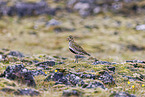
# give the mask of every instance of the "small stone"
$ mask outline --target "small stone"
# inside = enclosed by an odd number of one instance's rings
[[[114,93],[109,96],[111,97],[137,97],[135,95],[124,92],[120,92],[118,93]]]
[[[95,14],[98,14],[101,10],[102,9],[98,6],[94,8],[93,11]]]
[[[28,88],[24,89],[19,89],[13,93],[16,95],[24,95],[37,96],[41,94],[37,91],[32,89],[26,89]]]
[[[92,63],[93,65],[102,64],[107,65],[111,65],[111,63],[106,61],[96,61]]]
[[[75,90],[64,90],[62,96],[66,97],[75,96],[80,96],[81,94],[79,91]]]
[[[59,26],[61,23],[58,21],[54,19],[51,19],[50,21],[46,23],[46,26]]]
[[[136,26],[136,30],[145,30],[145,24],[141,24],[143,25],[138,25]]]
[[[137,60],[128,60],[125,62],[136,63],[145,63],[145,61]]]
[[[9,55],[21,58],[25,56],[20,52],[18,51],[11,51],[6,55]]]

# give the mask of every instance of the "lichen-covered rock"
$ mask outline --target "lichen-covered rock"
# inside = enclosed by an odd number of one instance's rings
[[[66,0],[68,1],[66,6],[67,6],[68,9],[74,11],[76,11],[77,10],[80,15],[84,17],[85,15],[85,17],[90,15],[97,14],[101,12],[105,13],[108,12],[112,12],[116,13],[121,12],[119,13],[127,14],[127,12],[131,12],[134,13],[138,12],[139,13],[144,12],[143,10],[143,6],[140,6],[138,1],[134,1],[137,3],[135,5],[133,1],[132,3],[132,0],[125,0],[121,1],[111,0],[107,1],[109,0],[105,1],[107,0]],[[139,27],[141,26],[137,27],[137,29],[141,30],[139,29],[144,29],[144,24],[143,26]],[[137,11],[140,10],[141,10],[141,12]],[[129,3],[130,5],[127,4]],[[127,9],[129,10],[126,10]]]
[[[75,96],[76,97],[76,96],[79,97],[82,93],[76,90],[64,90],[62,96],[65,97]]]
[[[9,66],[7,67],[3,74],[1,74],[1,77],[5,77],[11,80],[18,80],[16,81],[21,82],[28,85],[29,86],[36,86],[35,81],[33,77],[33,76],[32,72],[25,68],[23,64],[19,64],[21,65],[17,65]]]
[[[137,60],[128,60],[125,62],[130,63],[145,63],[145,61]]]
[[[99,81],[100,80],[105,84],[114,85],[115,84],[115,80],[114,80],[112,75],[110,75],[107,71],[103,71],[102,73],[101,71],[98,77]]]
[[[73,74],[67,74],[65,75],[61,72],[55,72],[57,73],[53,73],[48,76],[45,80],[46,81],[51,81],[49,80],[56,81],[55,85],[56,84],[62,84],[75,86],[76,85],[83,85],[84,83],[84,81],[79,77]]]
[[[15,89],[7,88],[2,88],[0,91],[6,92],[9,93],[14,93],[15,91]]]
[[[20,52],[18,51],[9,51],[9,53],[7,55],[13,56],[21,58],[25,56]]]
[[[145,24],[141,24],[143,25],[138,25],[136,26],[136,30],[144,30],[145,32]]]
[[[44,74],[46,73],[41,70],[31,70],[31,71],[34,77],[35,76],[42,75],[47,76],[47,74]]]
[[[98,77],[96,75],[92,74],[81,74],[80,77],[83,78],[96,79]]]
[[[95,81],[94,82],[90,82],[90,83],[86,85],[86,84],[82,87],[84,88],[95,88],[99,87],[105,89],[105,87],[101,82]],[[85,86],[87,87],[84,87]]]
[[[50,8],[46,2],[42,0],[42,1],[34,3],[35,2],[31,3],[33,2],[17,2],[17,3],[10,6],[8,6],[6,5],[10,2],[6,2],[4,1],[0,2],[0,15],[10,15],[8,16],[18,15],[20,17],[27,16],[31,16],[45,14],[54,15],[56,11],[56,9]]]
[[[69,82],[70,80],[71,84],[76,85],[77,85],[77,84],[82,86],[84,83],[84,81],[79,77],[73,74],[70,74],[69,78]]]
[[[23,89],[19,89],[13,93],[16,95],[24,95],[37,96],[41,94],[37,91],[32,89],[28,89],[27,88]]]
[[[70,85],[71,83],[70,84],[69,80],[67,76],[63,76],[65,75],[61,72],[54,72],[56,73],[52,73],[44,80],[47,81],[52,81],[50,80],[55,81],[57,82],[54,84],[63,84]]]
[[[118,93],[114,93],[109,96],[111,97],[137,97],[135,95],[124,92],[120,92]]]
[[[111,65],[111,63],[106,61],[96,61],[92,63],[93,65],[102,64]]]
[[[35,64],[36,66],[43,67],[45,69],[47,69],[49,65],[50,66],[54,66],[55,64],[55,62],[53,61],[45,61],[43,62],[39,62]]]
[[[55,62],[53,61],[45,61],[43,62],[39,62],[34,65],[39,66],[44,66],[42,65],[50,66],[54,66],[55,64]]]

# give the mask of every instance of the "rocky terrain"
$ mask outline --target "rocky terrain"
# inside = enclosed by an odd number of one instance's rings
[[[0,3],[0,97],[21,96],[64,97],[139,97],[145,97],[145,20],[144,18],[145,4],[144,0],[24,0],[1,0]],[[74,63],[74,55],[69,51],[67,37],[70,35],[74,36],[75,41],[82,46],[85,50],[91,54],[91,57],[83,56],[85,57],[80,56],[78,63]]]

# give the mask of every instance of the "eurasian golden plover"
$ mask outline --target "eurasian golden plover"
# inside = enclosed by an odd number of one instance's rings
[[[90,56],[90,54],[89,54],[79,45],[74,41],[73,36],[70,35],[67,39],[69,40],[69,50],[73,53],[77,55],[86,55]],[[78,57],[74,57],[77,59],[74,61],[78,63]]]

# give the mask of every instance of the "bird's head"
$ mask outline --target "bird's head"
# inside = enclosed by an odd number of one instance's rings
[[[73,38],[74,37],[70,35],[67,39],[69,41],[74,41]]]

